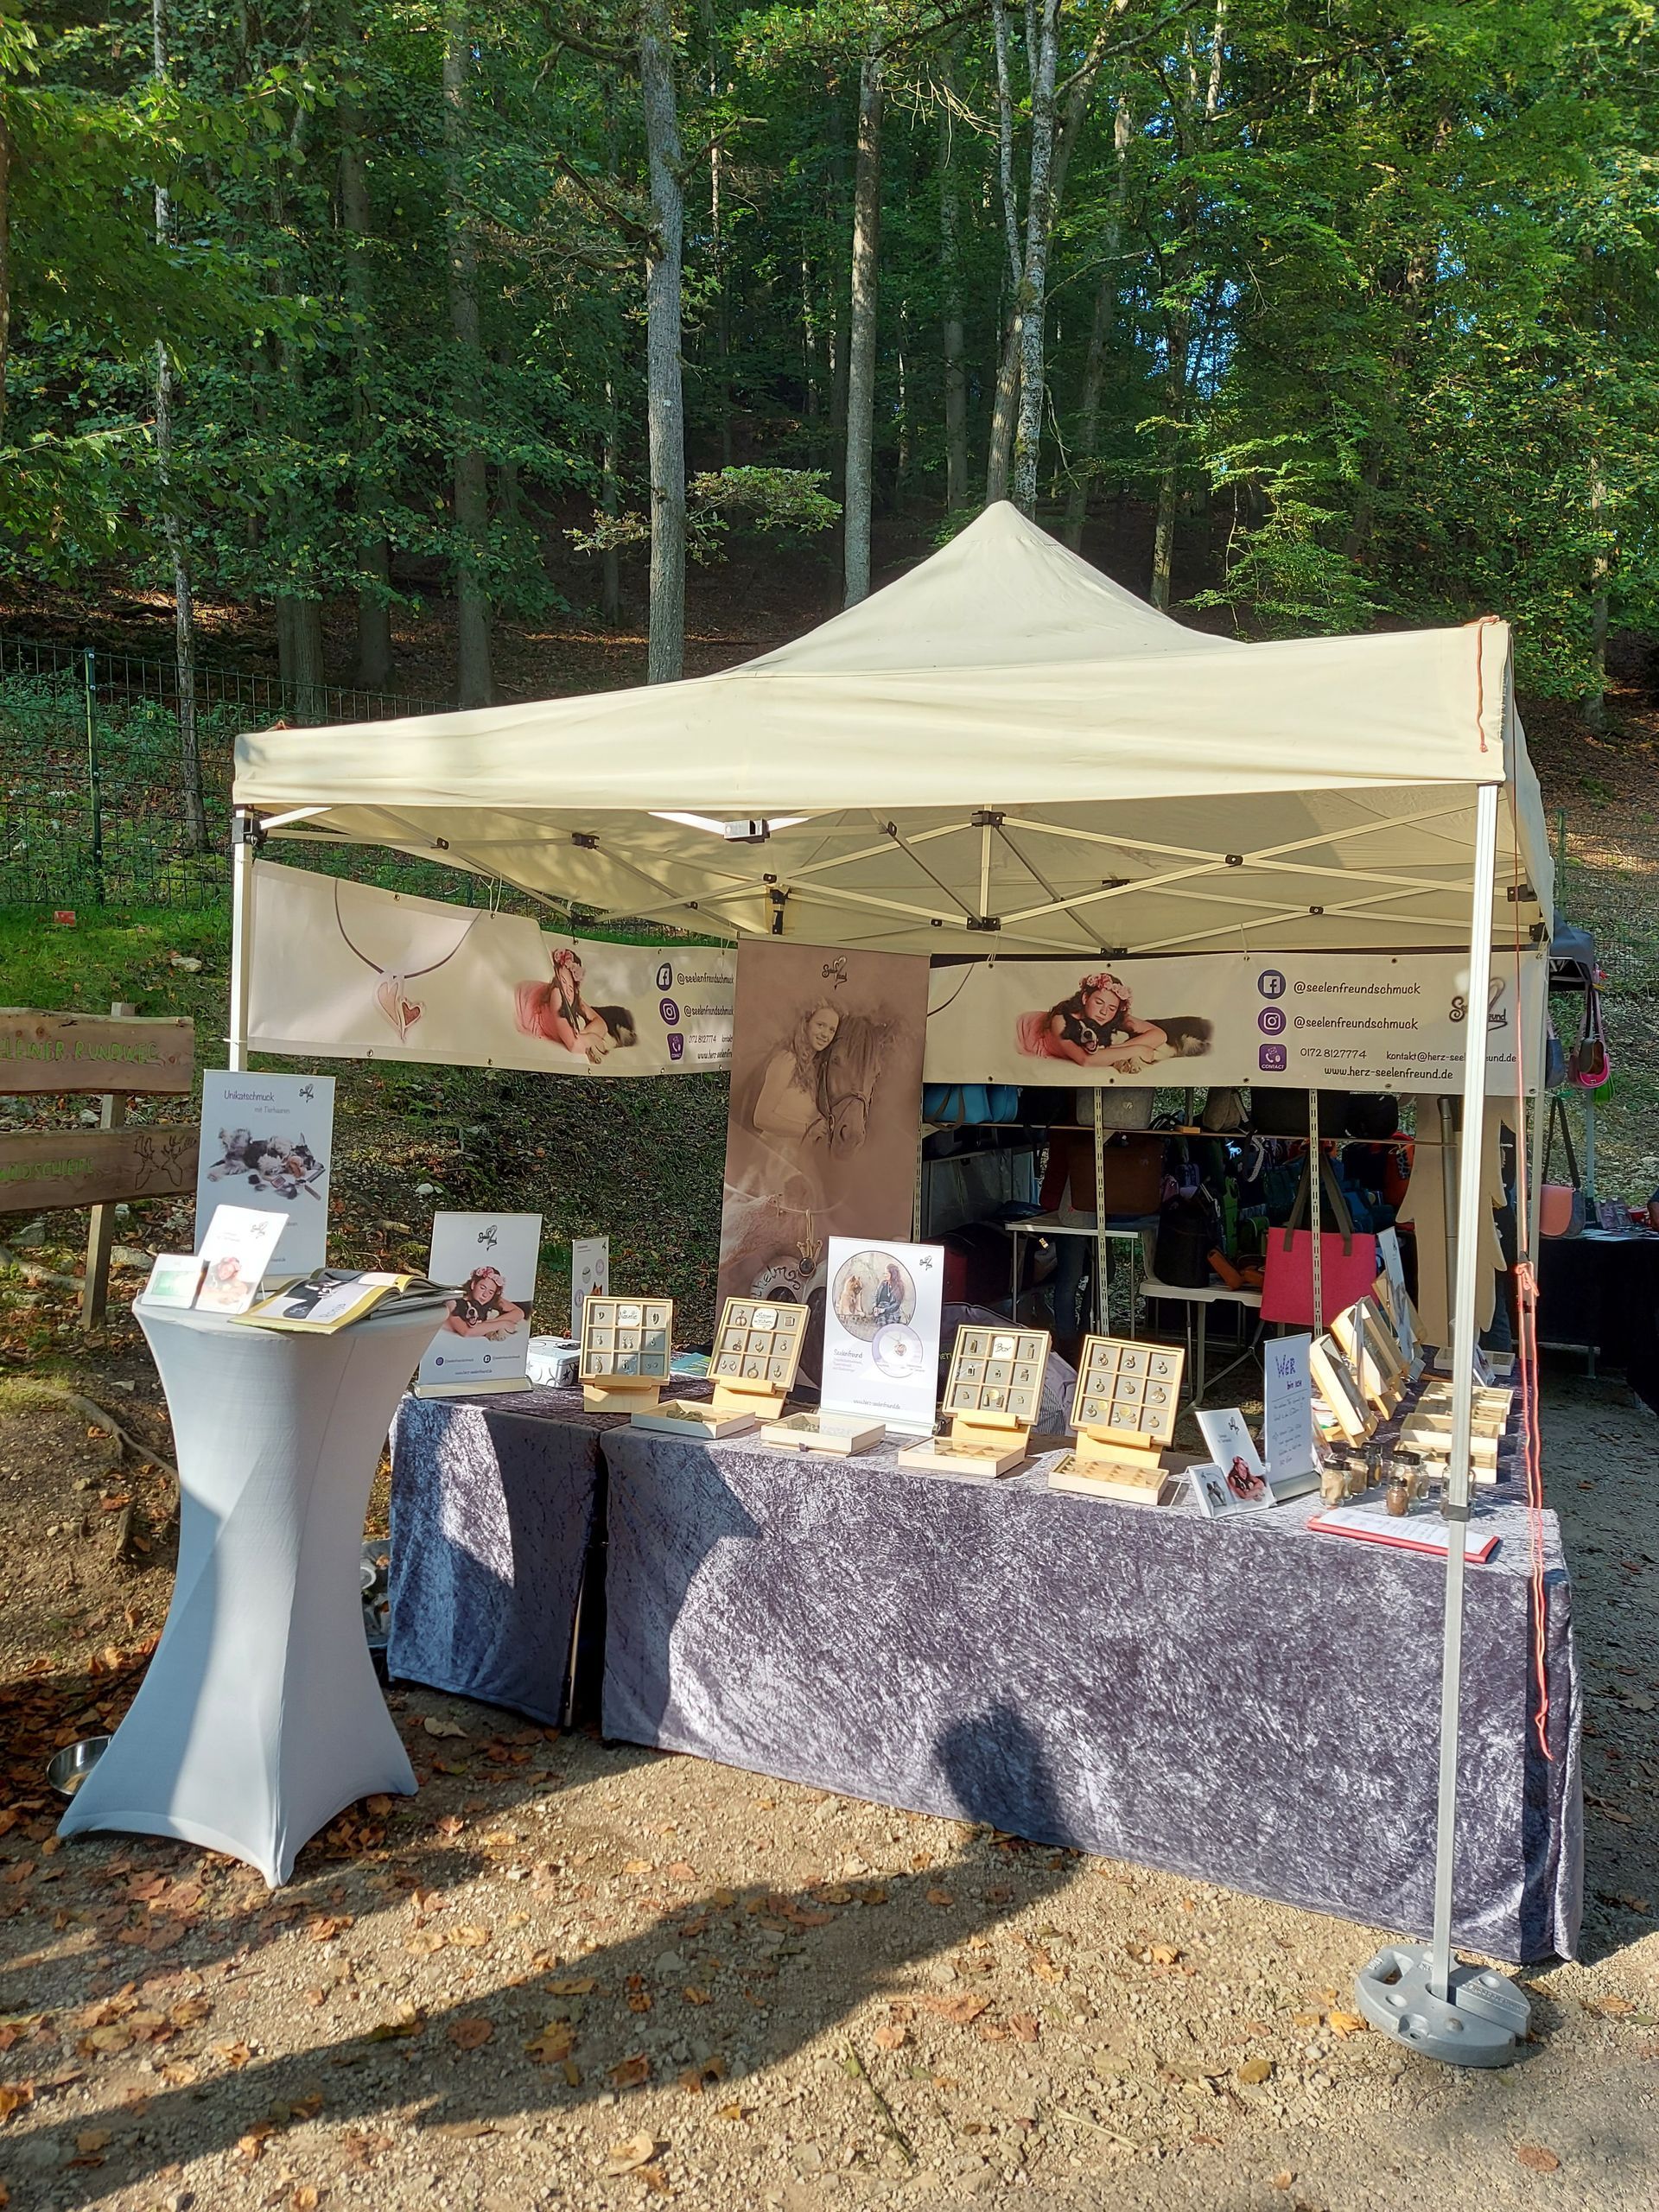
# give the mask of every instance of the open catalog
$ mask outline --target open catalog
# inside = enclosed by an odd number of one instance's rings
[[[290,1279],[260,1297],[238,1320],[264,1327],[310,1333],[333,1333],[372,1313],[413,1313],[429,1306],[436,1326],[446,1302],[454,1293],[419,1275],[406,1273],[344,1271],[323,1268]]]

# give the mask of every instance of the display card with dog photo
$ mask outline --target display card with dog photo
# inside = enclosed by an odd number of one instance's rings
[[[333,1146],[334,1080],[332,1077],[212,1071],[204,1077],[195,1218],[195,1241],[199,1249],[216,1206],[225,1204],[283,1215],[283,1233],[266,1267],[271,1275],[308,1274],[326,1263],[328,1185]]]
[[[542,1224],[540,1214],[440,1211],[434,1217],[429,1273],[432,1281],[453,1287],[433,1342],[421,1360],[415,1388],[417,1395],[429,1396],[525,1389]]]

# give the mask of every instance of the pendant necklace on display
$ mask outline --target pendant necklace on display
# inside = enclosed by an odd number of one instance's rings
[[[378,977],[372,992],[373,1001],[396,1033],[399,1043],[406,1041],[410,1031],[423,1013],[423,1005],[410,999],[405,987],[416,977],[430,974],[454,957],[463,946],[479,915],[476,911],[471,915],[455,944],[441,958],[422,968],[410,970],[386,968],[361,950],[348,936],[340,910],[340,887],[337,882],[334,891],[334,912],[340,934],[347,949]]]

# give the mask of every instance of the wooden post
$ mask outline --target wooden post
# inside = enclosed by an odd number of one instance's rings
[[[111,1255],[116,1220],[115,1205],[111,1203],[95,1205],[91,1211],[79,1325],[86,1332],[100,1325],[105,1317]],[[124,1124],[127,1102],[124,1094],[109,1093],[102,1096],[99,1125],[102,1130],[116,1129]],[[111,1007],[111,1016],[133,1016],[137,1012],[136,1004],[117,1001]]]

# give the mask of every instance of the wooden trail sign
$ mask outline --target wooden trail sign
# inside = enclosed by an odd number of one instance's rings
[[[156,1018],[0,1008],[0,1094],[27,1095],[67,1092],[138,1095],[188,1095],[194,1077],[194,1023],[187,1018]]]
[[[0,1213],[39,1212],[53,1209],[78,1208],[195,1191],[199,1133],[185,1127],[122,1127],[97,1130],[29,1133],[0,1136]]]
[[[118,1201],[181,1194],[195,1188],[200,1133],[187,1125],[127,1127],[126,1098],[133,1094],[188,1096],[194,1079],[194,1023],[187,1018],[138,1018],[129,1003],[118,1001],[107,1015],[0,1008],[0,1094],[35,1096],[91,1091],[102,1094],[99,1129],[0,1135],[0,1214],[88,1207],[92,1209],[81,1306],[81,1325],[91,1329],[104,1317]]]

